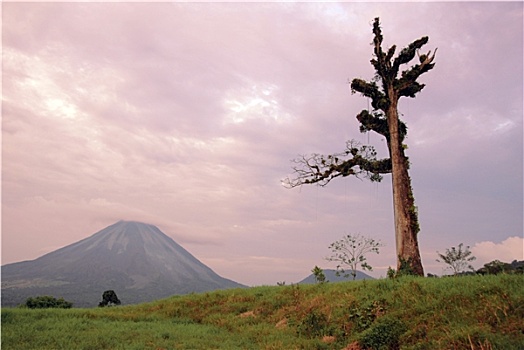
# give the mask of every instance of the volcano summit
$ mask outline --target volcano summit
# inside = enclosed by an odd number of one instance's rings
[[[141,303],[178,294],[242,287],[242,285],[218,275],[153,225],[130,221],[119,221],[87,238],[47,254],[34,260],[8,264],[1,267],[2,277],[2,306],[14,306],[24,302],[26,298],[44,295],[58,296],[73,303],[75,307],[87,307],[96,306],[105,290],[114,290],[123,304]]]

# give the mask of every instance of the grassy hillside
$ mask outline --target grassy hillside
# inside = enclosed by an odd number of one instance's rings
[[[418,278],[406,277],[395,280],[388,279],[352,282],[239,289],[173,297],[146,304],[108,308],[80,309],[55,309],[35,310],[2,308],[2,349],[229,349],[339,349],[356,350],[365,348],[378,349],[505,349],[524,349],[524,280],[522,275],[499,275],[495,276],[472,276],[451,278]]]

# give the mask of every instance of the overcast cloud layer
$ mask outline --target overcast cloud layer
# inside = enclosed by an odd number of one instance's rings
[[[420,247],[426,272],[442,274],[444,266],[436,262],[436,252],[464,242],[477,255],[476,268],[496,258],[507,262],[523,257],[523,3],[462,3],[3,3],[2,208],[2,264],[32,259],[84,238],[121,219],[152,223],[221,275],[247,285],[274,284],[278,281],[296,282],[309,274],[312,267],[335,268],[323,259],[329,254],[328,245],[348,233],[359,233],[381,240],[385,245],[379,256],[368,256],[375,277],[384,276],[387,268],[396,265],[390,176],[378,185],[352,178],[338,179],[324,188],[309,186],[289,190],[279,182],[292,172],[290,160],[301,154],[339,152],[350,138],[375,145],[382,156],[386,152],[385,143],[378,134],[360,134],[355,116],[369,105],[366,98],[349,93],[348,79],[372,79],[372,18],[381,16],[385,46],[397,45],[399,49],[426,34],[431,39],[422,51],[438,49],[435,68],[420,79],[427,87],[414,99],[401,99],[400,111],[409,128],[407,139],[415,197],[421,220]]]

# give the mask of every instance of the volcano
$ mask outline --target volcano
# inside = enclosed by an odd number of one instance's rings
[[[1,267],[2,287],[2,306],[15,306],[21,304],[29,297],[48,295],[64,299],[73,303],[75,307],[90,307],[98,305],[104,290],[114,290],[123,304],[133,304],[151,301],[173,295],[204,292],[220,289],[246,287],[238,283],[219,276],[155,226],[133,221],[120,221],[82,240],[47,254],[34,260],[8,264]]]

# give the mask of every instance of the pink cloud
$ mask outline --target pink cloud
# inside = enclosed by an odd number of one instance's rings
[[[524,260],[524,238],[515,236],[506,239],[498,243],[490,241],[483,241],[475,244],[471,249],[473,255],[477,257],[476,264],[481,266],[486,263],[496,260],[509,263],[515,260]]]

